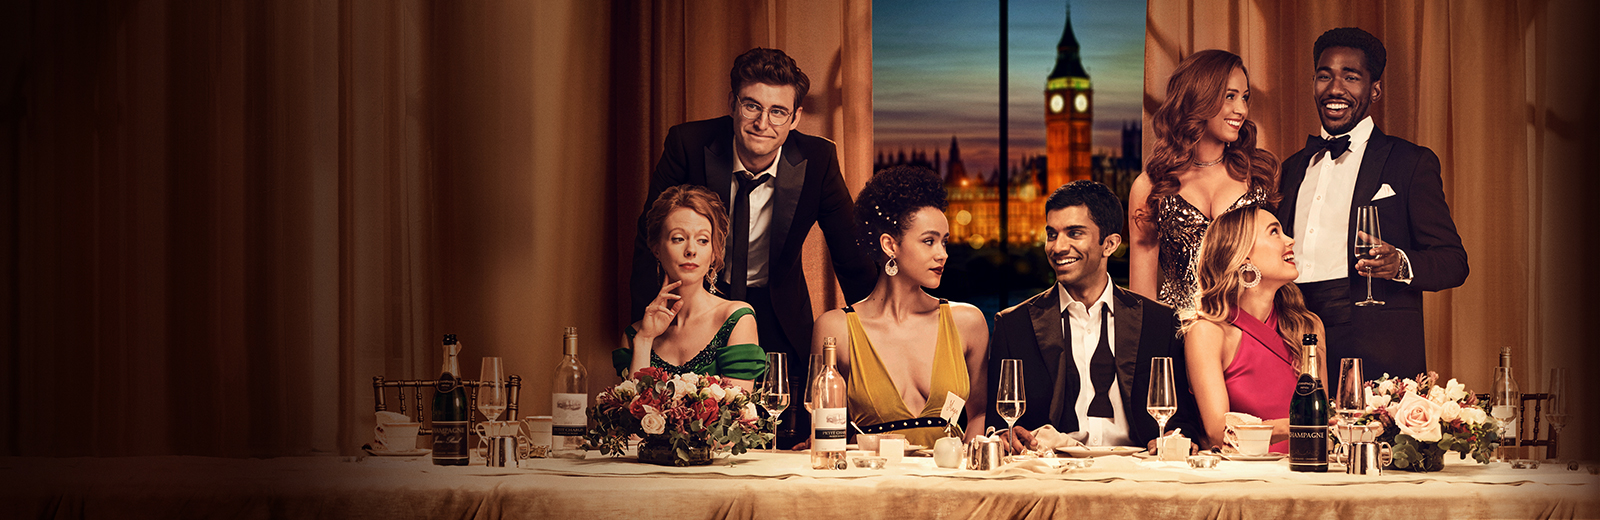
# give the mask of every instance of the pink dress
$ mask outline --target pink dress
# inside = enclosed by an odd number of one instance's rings
[[[1235,309],[1230,321],[1243,332],[1236,355],[1224,372],[1225,384],[1229,398],[1230,411],[1246,413],[1258,417],[1264,421],[1287,418],[1291,399],[1298,379],[1298,373],[1293,367],[1288,347],[1277,332],[1275,312],[1271,313],[1265,323],[1241,310]],[[1288,453],[1287,440],[1270,446],[1273,452]]]

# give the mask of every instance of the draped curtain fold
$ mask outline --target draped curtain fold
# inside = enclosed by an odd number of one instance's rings
[[[1567,252],[1572,239],[1593,236],[1585,226],[1574,194],[1592,193],[1593,180],[1567,167],[1595,144],[1594,131],[1567,122],[1595,120],[1596,104],[1575,94],[1588,91],[1593,71],[1565,73],[1564,60],[1587,60],[1595,46],[1581,20],[1593,20],[1593,8],[1578,2],[1333,1],[1283,2],[1252,0],[1151,0],[1147,13],[1144,113],[1147,120],[1165,97],[1166,80],[1182,58],[1201,49],[1218,48],[1241,54],[1249,72],[1252,92],[1250,116],[1263,131],[1257,144],[1283,158],[1298,150],[1306,135],[1316,133],[1319,124],[1312,102],[1313,42],[1324,30],[1356,25],[1382,39],[1389,53],[1381,99],[1370,112],[1382,131],[1431,148],[1441,159],[1445,194],[1469,257],[1471,275],[1461,287],[1424,296],[1429,368],[1483,393],[1490,390],[1500,347],[1512,346],[1515,375],[1524,392],[1543,392],[1549,368],[1594,369],[1597,357],[1580,325],[1585,319],[1578,304],[1594,288],[1593,275]],[[1579,440],[1598,425],[1591,414],[1581,414],[1562,437]],[[1562,455],[1593,454],[1595,448],[1571,441],[1563,445]],[[1144,140],[1147,154],[1155,139],[1147,123]],[[1576,401],[1580,411],[1596,407]]]
[[[802,131],[838,141],[847,179],[857,190],[871,172],[870,1],[587,2],[582,0],[465,2],[325,0],[183,2],[70,0],[9,2],[0,11],[0,192],[0,455],[164,455],[267,456],[356,452],[372,437],[372,377],[432,378],[440,371],[439,334],[462,337],[461,376],[476,378],[481,356],[498,355],[523,381],[521,415],[549,414],[550,369],[561,356],[561,327],[576,326],[592,392],[614,382],[609,357],[626,319],[628,254],[650,169],[669,125],[726,113],[727,74],[733,58],[751,46],[781,47],[795,56],[814,81]],[[817,306],[838,306],[819,248],[813,244],[807,259]]]

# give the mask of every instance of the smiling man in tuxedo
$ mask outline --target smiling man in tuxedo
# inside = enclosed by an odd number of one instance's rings
[[[1306,147],[1283,161],[1279,187],[1283,198],[1276,214],[1282,224],[1293,231],[1295,255],[1301,271],[1296,283],[1305,295],[1307,307],[1320,316],[1327,328],[1326,348],[1330,365],[1343,358],[1363,358],[1365,377],[1372,380],[1384,373],[1399,377],[1412,377],[1427,370],[1424,347],[1422,293],[1461,286],[1468,274],[1467,257],[1443,194],[1440,161],[1433,151],[1378,130],[1367,111],[1382,98],[1386,51],[1379,39],[1358,28],[1339,28],[1326,31],[1314,44],[1314,100],[1322,127],[1320,135],[1309,136]],[[1373,250],[1374,259],[1357,259],[1354,250],[1358,207],[1377,206],[1382,244]],[[1367,274],[1371,274],[1373,297],[1383,305],[1355,306],[1367,296]]]
[[[1121,243],[1124,218],[1121,202],[1105,185],[1090,181],[1076,181],[1059,187],[1046,201],[1046,252],[1057,281],[1051,288],[996,315],[989,343],[988,395],[992,402],[998,395],[1001,359],[1021,360],[1027,405],[1014,430],[1026,445],[1031,436],[1028,432],[1049,423],[1062,432],[1078,432],[1088,446],[1146,446],[1157,437],[1158,423],[1145,411],[1152,357],[1172,357],[1179,412],[1167,425],[1168,430],[1181,427],[1187,432],[1200,432],[1191,419],[1197,409],[1193,395],[1188,391],[1183,344],[1175,335],[1178,324],[1171,308],[1111,283],[1105,264]],[[989,405],[990,417],[1000,417],[997,408]]]
[[[848,302],[865,298],[876,282],[876,269],[856,243],[853,200],[843,179],[834,142],[797,131],[810,81],[797,63],[780,49],[754,48],[737,57],[730,72],[729,116],[680,124],[669,129],[661,156],[652,174],[645,204],[646,211],[667,187],[685,184],[703,186],[718,194],[731,215],[723,272],[715,273],[716,286],[722,297],[749,303],[755,312],[760,345],[765,351],[789,353],[790,378],[797,392],[803,390],[810,359],[795,347],[810,349],[813,318],[809,290],[801,262],[803,244],[814,224],[823,231],[834,271]],[[638,320],[663,285],[663,278],[646,242],[644,217],[641,213],[636,236],[630,288],[633,319]],[[784,424],[794,425],[793,406],[785,415]],[[784,438],[779,445],[793,444],[798,438]]]

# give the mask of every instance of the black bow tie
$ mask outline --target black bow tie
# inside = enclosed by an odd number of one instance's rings
[[[1311,151],[1313,158],[1323,150],[1328,150],[1330,154],[1330,159],[1336,159],[1348,150],[1350,146],[1350,137],[1346,135],[1331,139],[1325,139],[1317,135],[1309,135],[1306,141],[1305,147]]]

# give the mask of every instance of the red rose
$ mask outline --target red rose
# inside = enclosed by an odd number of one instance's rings
[[[702,401],[697,405],[698,409],[698,419],[709,423],[719,416],[719,410],[717,404],[713,401],[708,399]]]

